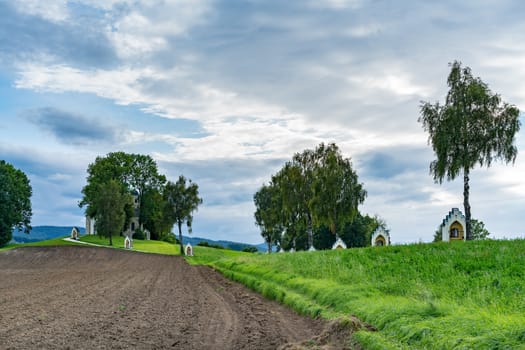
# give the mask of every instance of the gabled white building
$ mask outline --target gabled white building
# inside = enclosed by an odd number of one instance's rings
[[[389,233],[382,227],[380,226],[372,233],[371,240],[371,246],[386,246],[390,245],[390,237]]]
[[[451,210],[443,220],[441,224],[438,229],[441,233],[442,241],[465,240],[466,238],[465,230],[466,226],[466,221],[465,217],[461,211],[457,208],[452,208]]]

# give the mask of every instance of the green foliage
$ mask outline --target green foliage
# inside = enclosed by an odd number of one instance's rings
[[[490,232],[485,228],[485,224],[480,220],[472,219],[471,221],[472,239],[475,240],[480,240],[487,239],[490,234]]]
[[[140,222],[143,224],[144,228],[150,231],[151,240],[162,240],[166,237],[172,236],[171,231],[174,223],[170,220],[171,215],[167,200],[163,195],[164,188],[160,189],[154,188],[149,188],[144,191],[142,198],[142,205],[140,209]]]
[[[15,168],[10,164],[5,162],[4,160],[0,160],[0,247],[11,241],[13,228],[24,231],[28,234],[31,228],[30,223],[32,214],[30,197],[31,199],[32,189],[29,181],[24,172]]]
[[[257,253],[258,251],[257,247],[253,246],[248,246],[242,249],[243,252],[253,253]]]
[[[352,233],[342,232],[358,215],[358,205],[364,201],[366,192],[353,169],[349,158],[344,158],[336,145],[322,143],[314,150],[308,150],[295,154],[292,160],[286,163],[272,178],[268,185],[264,185],[254,194],[254,201],[256,209],[255,216],[256,223],[261,229],[261,234],[268,244],[270,252],[273,243],[277,243],[279,247],[286,249],[306,250],[313,246],[320,248],[327,247],[322,228],[328,227],[331,233],[345,236],[349,239],[357,239]],[[360,238],[354,245],[363,245],[365,240]],[[367,230],[358,230],[362,232]]]
[[[256,224],[261,230],[261,234],[268,246],[268,252],[271,252],[273,242],[280,241],[280,236],[283,230],[282,202],[278,186],[273,181],[268,185],[264,185],[254,194],[254,202],[256,209],[254,216]]]
[[[470,68],[461,66],[460,62],[456,61],[451,64],[451,71],[448,77],[447,83],[450,89],[447,95],[444,105],[423,102],[421,106],[421,116],[419,120],[429,135],[429,141],[437,158],[430,165],[430,172],[433,176],[435,181],[441,183],[445,177],[449,181],[463,173],[464,181],[464,202],[466,221],[466,232],[468,240],[473,239],[471,231],[471,216],[469,198],[469,172],[477,165],[490,167],[494,160],[502,160],[507,163],[514,162],[517,154],[517,148],[514,144],[515,134],[520,130],[519,111],[517,107],[501,101],[500,96],[491,92],[487,85],[479,78],[473,76]]]
[[[151,203],[142,203],[144,193],[149,189],[160,189],[166,180],[164,175],[159,175],[155,161],[149,156],[137,154],[130,154],[122,152],[113,152],[103,157],[97,157],[95,161],[88,166],[87,173],[88,171],[87,183],[82,190],[83,197],[79,204],[80,208],[86,206],[86,213],[88,216],[95,217],[100,209],[93,200],[96,198],[99,186],[113,180],[122,186],[122,192],[129,192],[136,191],[138,195],[141,207]],[[132,205],[126,209],[126,222],[134,214]]]
[[[210,243],[206,241],[202,241],[198,243],[197,246],[207,247],[217,249],[225,249],[222,245],[216,244],[210,244]]]
[[[362,203],[366,196],[366,192],[358,181],[357,174],[353,171],[351,162],[349,158],[344,158],[335,144],[331,144],[327,146],[321,145],[317,151],[322,154],[318,166],[314,169],[313,191],[313,219],[320,225],[326,225],[334,235],[348,223],[352,221],[358,211],[358,205]]]
[[[98,234],[109,238],[109,244],[112,245],[112,237],[120,234],[124,225],[126,217],[125,207],[133,200],[130,195],[122,192],[122,185],[115,180],[110,180],[106,183],[102,183],[97,186],[97,191],[92,200],[93,205],[98,208],[95,218],[96,220],[95,227]]]
[[[281,254],[227,255],[218,250],[212,255],[211,249],[199,252],[190,262],[211,265],[229,277],[243,283],[269,297],[291,306],[301,313],[315,317],[336,318],[354,315],[378,328],[379,332],[358,331],[354,336],[365,349],[444,349],[453,348],[470,349],[487,348],[510,349],[523,347],[525,336],[525,300],[521,297],[525,291],[525,274],[522,267],[525,263],[525,240],[503,241],[484,240],[472,242],[424,244],[341,250]]]
[[[137,228],[134,233],[132,237],[135,240],[142,240],[146,239],[146,235],[144,231],[140,228]]]
[[[433,241],[434,243],[439,242],[443,241],[442,240],[442,234],[441,230],[437,229],[439,230],[436,230],[433,237]]]
[[[191,233],[193,217],[193,213],[203,201],[199,196],[198,185],[190,180],[187,181],[185,177],[180,175],[176,183],[168,182],[165,187],[164,195],[167,203],[171,221],[171,225],[177,224],[179,235],[179,242],[181,242],[180,250],[180,254],[184,255],[182,232],[182,225],[185,221],[189,232]]]
[[[159,240],[170,243],[180,245],[180,241],[176,238],[174,233],[168,233],[170,234],[165,234],[161,236]]]

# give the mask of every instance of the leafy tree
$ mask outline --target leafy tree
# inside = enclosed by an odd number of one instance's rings
[[[96,230],[100,236],[104,236],[109,238],[109,245],[112,245],[112,236],[120,234],[124,225],[126,217],[125,205],[132,201],[131,195],[122,191],[122,185],[116,180],[112,179],[105,183],[101,183],[97,185],[98,192],[93,200],[93,204],[98,208],[97,213],[95,216],[96,221],[95,224]]]
[[[348,247],[365,247],[371,245],[371,236],[373,231],[379,227],[383,227],[387,232],[386,222],[382,219],[377,216],[372,217],[368,215],[363,216],[359,212],[357,214],[352,222],[346,224],[341,235],[341,239],[346,243]]]
[[[10,164],[5,162],[4,160],[0,160],[0,246],[6,245],[12,238],[12,231],[14,227],[20,230],[24,230],[27,234],[31,229],[30,222],[32,214],[30,197],[31,199],[32,189],[29,181],[24,172],[15,168]]]
[[[351,222],[358,212],[358,205],[362,203],[366,196],[366,192],[358,181],[357,175],[352,168],[352,165],[349,158],[343,158],[338,148],[335,144],[331,144],[327,145],[321,144],[316,151],[319,155],[319,161],[314,172],[313,189],[313,197],[312,202],[314,210],[313,216],[318,225],[326,225],[335,236],[346,224]]]
[[[473,219],[471,220],[472,238],[474,240],[480,240],[487,239],[490,234],[490,232],[485,228],[485,224],[480,220]]]
[[[464,186],[464,206],[466,221],[466,239],[473,239],[471,224],[471,208],[469,200],[469,181],[470,171],[477,165],[490,167],[493,161],[498,159],[507,162],[514,162],[517,154],[517,149],[514,143],[515,134],[520,130],[519,111],[517,107],[501,101],[500,96],[491,92],[487,85],[478,77],[473,77],[470,68],[461,66],[460,62],[456,61],[451,64],[451,71],[448,77],[447,83],[450,89],[445,100],[445,104],[422,102],[421,107],[421,115],[418,120],[429,134],[429,142],[432,146],[437,159],[430,164],[430,172],[433,176],[435,181],[441,183],[446,176],[447,182],[463,174]]]
[[[283,230],[283,222],[281,213],[282,201],[280,194],[279,189],[273,181],[268,185],[264,185],[254,194],[254,202],[256,209],[255,214],[255,224],[261,228],[261,234],[268,246],[268,253],[271,253],[273,243],[280,238],[280,236]]]
[[[314,243],[316,248],[319,249],[331,249],[336,240],[336,237],[331,233],[330,229],[326,226],[320,226],[315,228],[314,229]]]
[[[181,255],[184,255],[183,241],[182,236],[182,224],[186,222],[190,234],[192,229],[193,213],[203,201],[199,196],[198,185],[190,180],[187,181],[185,177],[180,175],[176,183],[168,182],[166,185],[164,194],[170,210],[172,223],[176,223],[178,227]]]
[[[163,195],[160,190],[153,188],[149,188],[143,193],[142,204],[140,211],[140,222],[143,223],[144,228],[150,232],[150,238],[154,240],[160,240],[165,236],[170,235],[173,224],[170,220],[171,212],[167,200]]]
[[[157,166],[154,160],[149,156],[137,154],[130,154],[123,152],[112,152],[103,157],[97,157],[95,161],[88,166],[88,171],[87,184],[82,188],[83,197],[79,205],[81,207],[86,206],[86,214],[94,218],[98,213],[99,209],[93,200],[97,197],[97,193],[100,184],[104,184],[113,179],[123,186],[123,190],[128,192],[135,191],[138,195],[141,210],[144,204],[144,194],[151,189],[160,189],[166,181],[165,176],[158,173]],[[126,214],[125,224],[133,214],[133,207],[131,203],[131,207],[126,209]]]
[[[439,229],[435,231],[433,238],[433,242],[441,242],[442,240],[442,233],[440,229]]]
[[[307,249],[314,247],[313,232],[313,198],[314,194],[313,189],[314,171],[319,160],[319,152],[311,150],[306,150],[301,153],[296,153],[293,158],[288,170],[289,174],[288,178],[289,184],[292,190],[288,189],[288,193],[294,193],[291,195],[285,195],[284,206],[294,208],[298,216],[298,220],[302,225],[306,225],[307,235]],[[291,201],[291,203],[286,202]]]

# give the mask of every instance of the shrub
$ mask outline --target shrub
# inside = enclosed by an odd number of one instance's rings
[[[258,251],[257,247],[253,246],[247,246],[243,248],[242,251],[245,252],[253,253],[257,253]]]
[[[132,239],[143,240],[147,237],[146,236],[144,232],[141,228],[139,228],[135,230],[135,232],[132,237],[134,238]]]

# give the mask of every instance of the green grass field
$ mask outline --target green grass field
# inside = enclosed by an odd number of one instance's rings
[[[180,247],[179,245],[161,241],[145,240],[138,240],[134,239],[133,242],[133,249],[139,251],[143,252],[160,254],[171,255],[180,255]],[[85,235],[80,238],[81,241],[105,246],[109,246],[109,242],[108,238],[102,238],[96,235]],[[113,247],[115,248],[124,249],[124,237],[118,236],[120,237],[113,237],[112,239]]]
[[[206,263],[267,296],[289,305],[300,312],[314,317],[335,318],[353,315],[378,328],[379,332],[360,331],[354,336],[367,349],[525,349],[525,240],[489,241],[425,244],[344,250],[263,255],[259,254],[219,257],[214,261],[208,257],[191,258],[197,263]]]
[[[195,257],[186,257],[188,263],[209,265],[233,279],[241,282],[269,298],[277,300],[311,317],[344,318],[354,315],[377,328],[378,332],[360,331],[353,336],[366,349],[525,349],[525,240],[487,241],[425,244],[342,250],[277,254],[256,254],[194,246]],[[141,251],[174,255],[179,255],[179,246],[164,242],[134,240],[134,248]],[[106,246],[109,240],[85,235],[81,240]],[[56,239],[27,245],[60,245],[69,243]],[[124,245],[122,236],[114,239],[114,247],[120,248]]]

